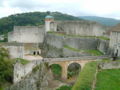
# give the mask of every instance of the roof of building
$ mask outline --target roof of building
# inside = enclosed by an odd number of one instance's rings
[[[49,19],[53,18],[51,19],[55,18],[54,17],[50,15],[48,15],[44,18]]]

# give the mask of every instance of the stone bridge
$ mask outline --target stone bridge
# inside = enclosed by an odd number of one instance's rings
[[[95,61],[100,60],[104,58],[108,58],[108,56],[84,56],[82,57],[75,57],[61,58],[45,58],[43,59],[44,61],[49,63],[49,67],[50,66],[53,64],[57,64],[61,66],[62,68],[62,74],[61,78],[63,79],[67,79],[67,71],[70,64],[75,63],[79,64],[81,68],[81,70],[82,70],[86,63],[93,61]]]

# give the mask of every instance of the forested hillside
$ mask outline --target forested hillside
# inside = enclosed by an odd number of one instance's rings
[[[120,24],[120,20],[115,19],[111,18],[107,18],[94,16],[81,16],[78,18],[81,18],[85,20],[88,20],[95,21],[107,26],[114,26],[118,24],[119,22]]]
[[[48,12],[31,12],[27,13],[17,14],[6,17],[0,19],[0,34],[3,34],[8,32],[12,30],[13,30],[13,26],[16,25],[20,26],[31,25],[37,26],[38,25],[44,24],[44,19],[47,14],[48,16]],[[51,12],[51,15],[54,16],[55,19],[58,20],[79,20],[77,19],[81,20],[77,17],[76,17],[69,15],[58,12]]]

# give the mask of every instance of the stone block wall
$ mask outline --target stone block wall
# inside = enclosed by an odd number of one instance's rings
[[[66,48],[64,47],[69,46],[70,48],[74,48],[78,50],[98,50],[105,54],[107,54],[109,45],[109,41],[105,40],[101,40],[97,38],[93,37],[76,37],[61,35],[53,33],[47,33],[47,34],[46,38],[47,37],[45,41],[45,44],[42,51],[44,52],[44,55],[42,56],[47,57],[74,57],[85,56],[85,55],[89,56],[90,54],[84,52],[80,53],[82,52],[77,52],[73,50],[73,51]]]
[[[94,38],[86,37],[66,37],[64,43],[64,45],[70,46],[70,47],[78,49],[86,49],[84,50],[89,49],[97,49],[98,43],[98,39]]]
[[[46,43],[57,48],[62,48],[64,45],[64,36],[62,36],[54,34],[47,33],[46,38],[46,42],[44,43]]]
[[[56,26],[57,28],[56,32],[58,29],[60,32],[60,29],[62,33],[63,31],[67,34],[79,35],[84,36],[103,36],[103,34],[104,34],[107,29],[108,31],[108,28],[107,27],[100,24],[96,22],[82,20],[80,21],[58,21],[54,22],[57,23],[57,27],[55,24],[55,28]]]
[[[33,68],[41,63],[41,60],[36,60],[32,61],[25,65],[21,64],[20,62],[16,62],[16,64],[14,66],[14,81],[13,79],[14,83],[20,82],[19,81],[25,77],[25,76],[31,72]]]
[[[109,54],[109,40],[99,40],[98,49],[100,51],[105,54]]]
[[[99,68],[104,69],[120,69],[120,62],[118,61],[111,61],[107,62],[101,63],[99,65]]]
[[[40,27],[36,26],[14,26],[14,31],[12,31],[12,32],[8,34],[8,42],[12,42],[27,43],[42,43],[44,39],[45,31],[44,26],[38,26]]]

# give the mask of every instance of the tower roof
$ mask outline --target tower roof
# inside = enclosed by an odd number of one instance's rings
[[[54,17],[49,15],[48,15],[44,18],[49,19],[54,19]]]

